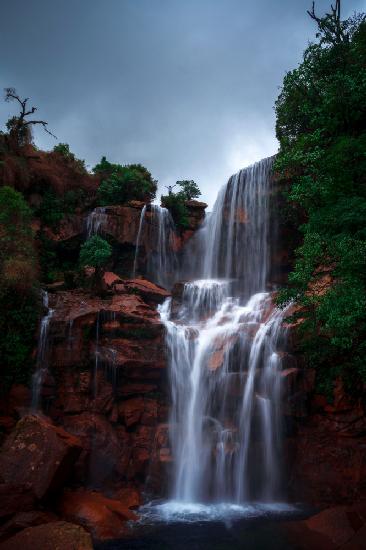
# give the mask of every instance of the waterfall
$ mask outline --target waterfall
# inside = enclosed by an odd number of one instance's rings
[[[132,278],[136,278],[137,269],[138,265],[138,261],[139,249],[141,245],[141,237],[145,219],[146,208],[145,204],[141,212],[139,226],[136,242],[135,254],[133,268]]]
[[[281,380],[281,352],[285,343],[284,312],[274,307],[271,294],[266,290],[269,267],[269,200],[272,159],[265,159],[231,177],[227,184],[220,192],[212,212],[197,236],[199,257],[190,259],[201,278],[185,283],[181,303],[177,308],[169,298],[160,308],[160,316],[166,328],[166,340],[169,357],[172,403],[170,423],[172,452],[174,459],[172,498],[181,502],[230,502],[241,503],[253,500],[272,501],[280,495],[280,450],[281,416],[280,412]]]
[[[174,239],[175,227],[174,222],[168,209],[152,204],[143,208],[141,214],[136,246],[133,273],[134,279],[138,270],[139,256],[141,246],[145,243],[145,249],[146,261],[145,270],[147,275],[152,281],[161,286],[167,288],[171,285],[173,278],[178,266],[177,258],[174,249]]]
[[[49,308],[49,299],[47,291],[42,291],[42,299],[43,307],[47,310],[45,315],[42,317],[40,325],[40,330],[38,342],[36,364],[36,369],[32,378],[32,403],[31,407],[33,411],[38,411],[40,407],[40,398],[43,380],[48,370],[49,335],[49,330],[50,322],[54,312],[54,310]]]
[[[107,220],[106,207],[96,207],[87,217],[86,222],[86,226],[87,240],[91,237],[100,233],[104,225],[106,224]]]
[[[248,298],[257,291],[265,289],[269,267],[269,207],[270,179],[273,163],[273,156],[240,171],[229,179],[227,185],[222,188],[219,193],[211,214],[207,216],[201,229],[196,236],[194,249],[189,247],[186,256],[186,264],[185,271],[194,277],[198,274],[203,278],[223,278],[235,280],[237,288]]]

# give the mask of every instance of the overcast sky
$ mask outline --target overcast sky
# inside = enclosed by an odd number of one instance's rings
[[[110,161],[125,163],[139,162],[145,165],[159,181],[161,188],[180,179],[194,179],[201,187],[204,199],[211,205],[219,189],[233,172],[277,151],[273,108],[284,74],[299,63],[303,50],[315,34],[315,26],[306,13],[311,4],[310,0],[14,0],[1,0],[0,27],[1,68],[0,86],[14,86],[21,96],[29,96],[59,141],[68,143],[73,152],[92,166],[105,154]],[[365,9],[366,0],[344,0],[343,16]],[[49,149],[58,143],[40,130],[35,135],[38,147]],[[1,126],[15,110],[15,106],[0,102]],[[330,0],[319,0],[315,3],[320,13],[329,7]]]

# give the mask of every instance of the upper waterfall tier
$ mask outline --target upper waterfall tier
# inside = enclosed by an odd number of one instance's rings
[[[269,268],[269,199],[273,156],[240,171],[231,177],[228,182],[220,191],[211,214],[206,219],[195,240],[194,249],[187,250],[185,271],[194,277],[198,276],[205,279],[214,278],[236,279],[239,285],[239,289],[248,297],[257,292],[265,290]]]
[[[155,283],[166,288],[170,287],[178,266],[174,243],[175,227],[174,222],[169,210],[158,205],[152,204],[142,208],[139,228],[136,243],[135,256],[133,270],[133,277],[135,277],[139,268],[139,250],[143,242],[148,241],[150,244],[150,249],[146,261],[145,269],[148,276]],[[146,223],[148,218],[150,223]]]

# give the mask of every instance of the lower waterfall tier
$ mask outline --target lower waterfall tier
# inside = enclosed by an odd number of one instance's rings
[[[172,497],[186,502],[221,501],[243,502],[251,499],[274,500],[280,493],[281,414],[279,405],[281,398],[281,357],[286,337],[283,322],[284,311],[274,308],[269,292],[256,293],[243,306],[239,300],[228,295],[228,282],[210,279],[187,283],[184,288],[182,304],[174,319],[169,298],[160,308],[161,318],[167,329],[166,341],[170,358],[172,407],[170,420],[172,452],[175,462],[175,470]]]

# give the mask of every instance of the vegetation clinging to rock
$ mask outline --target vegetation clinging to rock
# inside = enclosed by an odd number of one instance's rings
[[[290,287],[281,293],[280,300],[296,299],[303,307],[301,314],[306,320],[302,327],[306,336],[304,344],[310,363],[318,367],[318,380],[323,381],[323,389],[330,389],[331,382],[337,374],[343,374],[346,381],[355,387],[359,379],[366,380],[365,356],[366,350],[366,159],[366,22],[364,16],[356,16],[346,21],[340,21],[340,2],[331,13],[322,18],[316,16],[314,10],[309,14],[318,22],[318,42],[309,46],[299,67],[286,75],[276,106],[277,120],[277,136],[280,142],[280,149],[276,162],[276,168],[284,180],[292,180],[287,199],[305,213],[306,223],[302,226],[303,243],[297,252],[297,261],[289,280]],[[329,284],[322,288],[322,280]]]
[[[170,193],[161,197],[161,204],[170,211],[176,225],[182,229],[186,229],[189,225],[188,214],[188,210],[186,204],[187,201],[198,198],[201,194],[198,185],[192,180],[183,180],[177,181],[174,186],[168,188]],[[181,189],[177,192],[171,191],[178,185]]]

